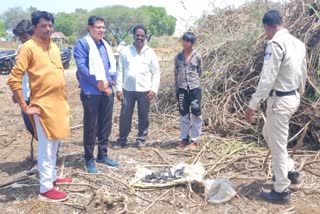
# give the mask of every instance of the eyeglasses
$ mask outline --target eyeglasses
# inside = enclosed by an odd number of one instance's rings
[[[102,26],[92,26],[96,29],[101,30],[106,30],[106,27]]]

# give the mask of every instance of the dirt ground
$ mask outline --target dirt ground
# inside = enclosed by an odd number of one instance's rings
[[[301,184],[293,187],[292,201],[288,204],[270,204],[260,200],[259,193],[262,189],[268,189],[272,188],[270,164],[270,157],[266,162],[265,167],[262,166],[268,150],[263,146],[253,143],[243,143],[228,139],[222,139],[207,132],[208,128],[204,126],[204,132],[199,149],[194,151],[186,150],[176,150],[175,146],[179,139],[179,123],[177,111],[170,114],[163,114],[151,113],[151,126],[147,147],[140,150],[133,147],[120,150],[109,149],[109,157],[119,161],[121,165],[116,168],[98,165],[99,175],[88,175],[84,169],[84,164],[82,140],[82,107],[79,97],[79,92],[75,75],[75,69],[70,69],[65,72],[68,100],[71,107],[71,137],[63,143],[60,149],[57,167],[59,175],[72,176],[76,181],[71,185],[62,185],[58,188],[70,194],[68,201],[57,203],[44,202],[38,199],[39,187],[37,175],[26,177],[26,173],[34,166],[30,158],[30,142],[31,138],[24,127],[19,108],[11,102],[11,94],[6,84],[8,76],[0,75],[0,113],[1,117],[0,128],[0,185],[23,177],[23,179],[10,185],[0,188],[0,213],[144,213],[177,213],[181,214],[196,213],[320,213],[320,176],[319,157],[320,151],[300,151],[296,153],[295,160],[301,169],[304,176]],[[142,190],[133,188],[127,185],[134,176],[137,164],[153,169],[165,168],[182,162],[191,163],[197,156],[208,171],[207,179],[224,178],[231,180],[238,195],[230,201],[219,205],[214,205],[207,202],[203,194],[203,187],[193,184],[191,189],[186,185],[182,185],[171,188]],[[115,141],[118,133],[119,102],[115,100],[115,105],[111,141]],[[133,143],[137,125],[137,120],[135,115],[130,143]],[[36,157],[37,142],[34,142],[35,152]],[[206,144],[206,148],[202,149]]]

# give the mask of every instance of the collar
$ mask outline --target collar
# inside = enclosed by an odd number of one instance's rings
[[[149,46],[145,44],[142,49],[140,53],[138,54],[143,54],[142,53],[147,51],[149,48]],[[130,46],[130,50],[131,49],[137,52],[138,53],[138,52],[135,46],[133,45],[135,44],[131,44]]]
[[[276,33],[272,39],[272,40],[277,38],[278,37],[279,37],[285,34],[289,34],[289,31],[286,29],[282,29],[280,30]]]
[[[196,49],[192,49],[191,56],[192,59],[196,54],[196,52],[197,54]],[[183,56],[184,57],[185,57],[183,48],[181,52],[181,53]]]
[[[100,46],[102,44],[103,45],[104,44],[103,40],[105,39],[102,39],[98,42],[95,41],[90,33],[91,32],[88,32],[87,36],[91,37],[91,38],[97,46]]]
[[[33,40],[37,43],[41,45],[46,46],[50,48],[53,42],[53,40],[51,39],[49,39],[49,44],[48,44],[39,38],[35,36],[32,36],[32,40]]]

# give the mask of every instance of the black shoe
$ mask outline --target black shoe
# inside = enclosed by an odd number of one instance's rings
[[[300,173],[296,170],[291,170],[293,171],[289,171],[288,174],[288,178],[291,182],[291,184],[299,184],[300,182],[299,177],[300,179]],[[275,177],[273,174],[272,180],[275,181]]]
[[[291,197],[291,193],[289,189],[286,190],[280,193],[273,190],[270,192],[261,192],[260,194],[261,198],[262,198],[267,201],[273,203],[285,203],[290,201]]]
[[[128,146],[126,143],[118,142],[114,144],[113,143],[112,147],[114,150],[118,150],[124,148]]]

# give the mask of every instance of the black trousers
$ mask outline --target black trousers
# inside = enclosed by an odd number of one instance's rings
[[[177,97],[179,105],[179,111],[181,115],[181,116],[185,116],[185,115],[190,113],[190,107],[191,109],[191,113],[196,116],[200,116],[201,114],[201,107],[202,93],[202,89],[200,88],[193,89],[191,90],[187,90],[179,88],[177,92]]]
[[[138,112],[138,128],[137,141],[144,142],[146,137],[148,133],[149,123],[149,117],[150,101],[146,100],[146,97],[149,92],[145,92],[127,91],[123,90],[124,99],[122,101],[121,111],[120,116],[119,135],[118,142],[123,144],[127,142],[128,136],[131,130],[132,122],[132,118],[136,102],[137,102]]]
[[[112,126],[112,118],[114,99],[114,94],[109,96],[103,95],[87,95],[81,92],[80,97],[82,102],[84,114],[83,117],[83,125],[84,123],[83,132],[83,139],[85,155],[85,160],[88,161],[92,160],[94,157],[94,147],[97,137],[98,139],[98,151],[97,158],[100,159],[107,157],[107,146],[108,144]]]

